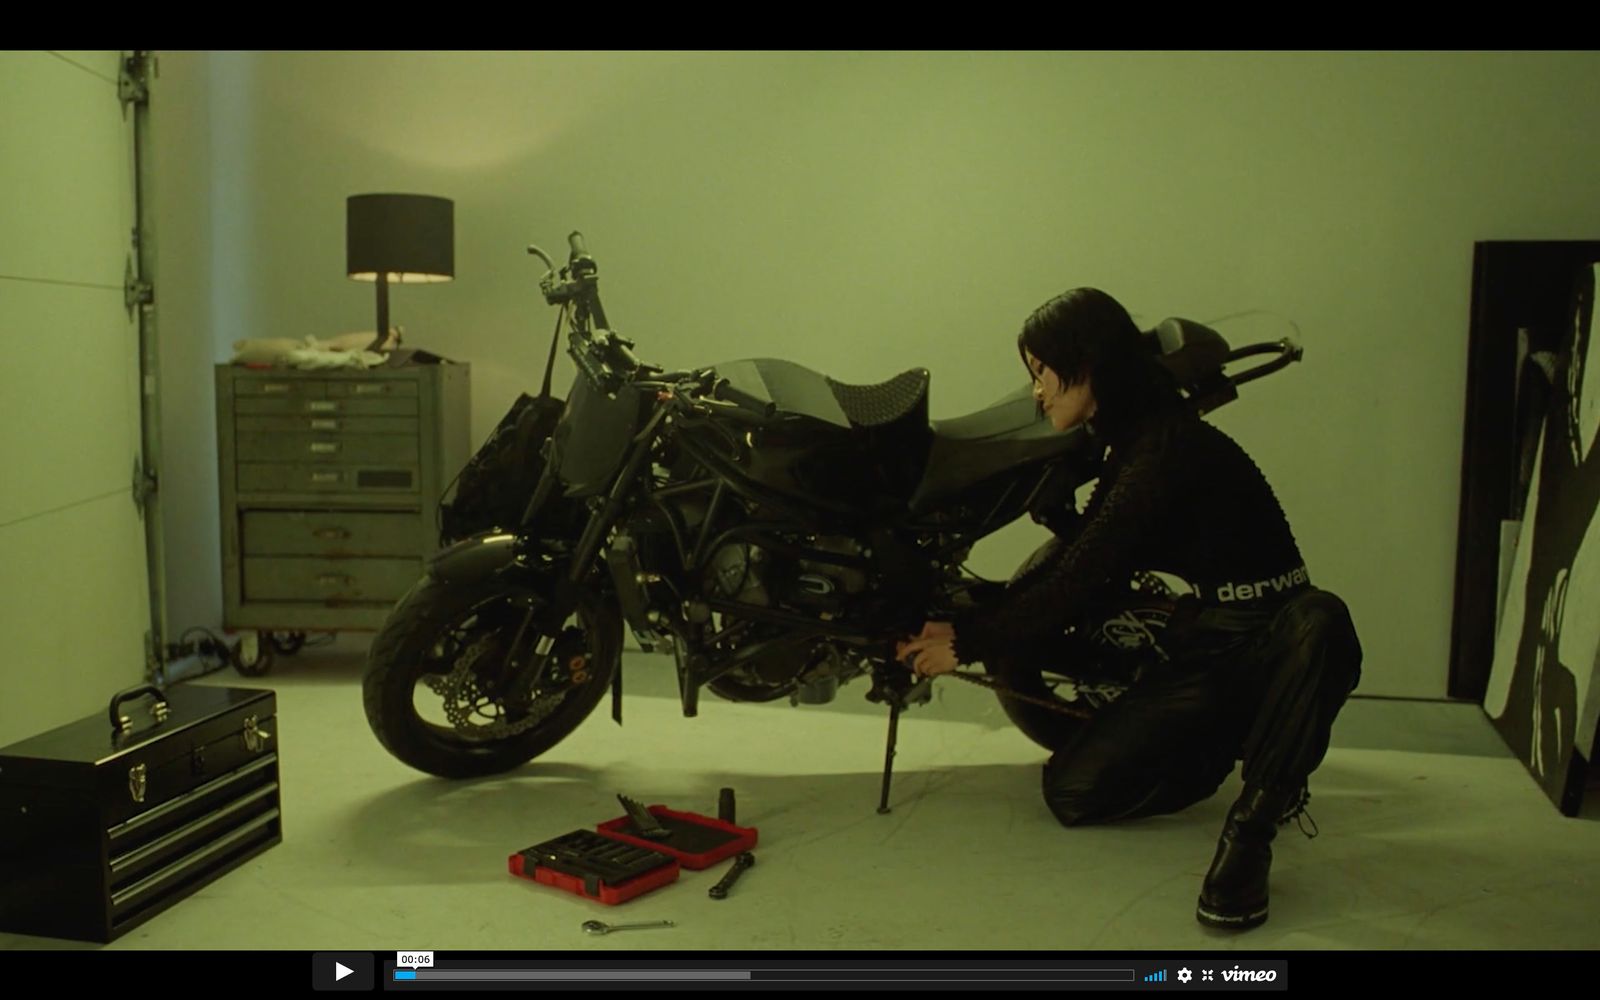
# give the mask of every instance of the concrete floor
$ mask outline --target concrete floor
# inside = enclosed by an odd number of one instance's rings
[[[452,784],[413,772],[388,756],[368,731],[358,691],[365,637],[352,636],[279,662],[265,679],[219,673],[198,682],[273,688],[278,696],[285,841],[107,948],[131,949],[437,950],[548,949],[561,951],[867,949],[877,950],[1594,949],[1600,946],[1600,829],[1592,796],[1583,819],[1562,818],[1472,705],[1356,699],[1342,715],[1328,759],[1313,779],[1311,810],[1322,836],[1308,841],[1289,826],[1276,842],[1270,922],[1243,935],[1209,931],[1195,922],[1193,906],[1238,777],[1213,798],[1176,815],[1107,828],[1063,829],[1038,794],[1042,752],[1009,726],[989,693],[950,681],[902,723],[892,815],[876,815],[886,718],[856,682],[827,707],[744,706],[709,698],[697,720],[680,716],[667,657],[629,653],[625,728],[610,722],[607,705],[548,755],[508,777]],[[618,815],[615,793],[712,815],[722,786],[736,788],[740,822],[761,828],[758,861],[725,902],[706,898],[722,871],[685,872],[678,883],[614,909],[509,876],[505,859],[520,848]],[[592,937],[580,932],[584,919],[675,920],[674,928]],[[0,934],[0,949],[77,949],[102,946]]]

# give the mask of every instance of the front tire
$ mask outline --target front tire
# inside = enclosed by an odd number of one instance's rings
[[[447,584],[426,575],[402,598],[371,645],[363,686],[365,712],[373,732],[392,756],[421,771],[445,778],[469,778],[505,772],[543,754],[576,729],[600,702],[621,664],[622,622],[616,607],[592,594],[585,594],[576,611],[577,626],[565,628],[552,651],[552,662],[538,689],[520,696],[502,689],[510,681],[504,655],[525,616],[527,595],[494,582]],[[416,700],[424,688],[433,688],[448,718],[443,723],[422,717]],[[532,635],[522,637],[525,657],[535,644]]]

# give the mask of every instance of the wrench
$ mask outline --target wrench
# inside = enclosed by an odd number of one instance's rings
[[[724,899],[733,885],[746,869],[754,865],[755,861],[754,855],[750,852],[743,852],[736,859],[732,867],[722,879],[708,891],[711,899]]]
[[[587,920],[582,925],[582,929],[587,933],[593,935],[603,935],[616,931],[640,928],[667,927],[676,925],[671,921],[660,921],[618,925],[610,925],[598,920]]]

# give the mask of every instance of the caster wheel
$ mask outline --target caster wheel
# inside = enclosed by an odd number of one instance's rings
[[[233,650],[232,658],[234,666],[238,673],[245,676],[263,676],[269,672],[273,663],[272,641],[266,633],[253,632],[244,634]]]
[[[276,654],[284,656],[293,656],[305,646],[307,637],[305,632],[293,631],[289,632],[275,631],[267,634],[272,649]]]

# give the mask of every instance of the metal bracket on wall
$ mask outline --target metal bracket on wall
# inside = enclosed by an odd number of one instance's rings
[[[124,294],[125,305],[131,322],[136,308],[152,304],[154,300],[154,290],[152,284],[139,278],[136,271],[132,253],[130,253],[125,271]],[[134,246],[138,246],[138,231],[134,230]]]
[[[154,469],[147,470],[143,467],[141,458],[136,455],[134,465],[132,487],[133,502],[142,517],[147,503],[158,491],[159,485]]]
[[[167,679],[165,667],[167,660],[162,651],[163,645],[153,631],[147,630],[144,635],[145,639],[145,672],[147,680],[160,686],[165,686]]]
[[[149,99],[149,82],[152,75],[159,76],[158,62],[149,51],[138,50],[125,55],[122,60],[118,83],[119,97],[122,103],[125,120],[130,105],[147,103]]]

